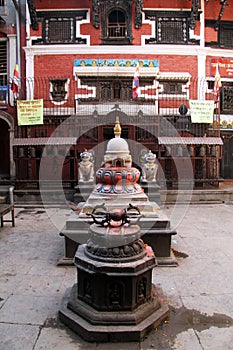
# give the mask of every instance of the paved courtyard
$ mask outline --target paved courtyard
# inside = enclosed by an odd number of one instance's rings
[[[64,254],[64,243],[63,238],[59,236],[59,231],[71,213],[70,209],[16,208],[16,227],[12,228],[7,222],[0,232],[0,261],[1,265],[0,284],[0,350],[7,350],[80,350],[132,350],[222,350],[233,349],[233,204],[229,203],[219,204],[192,205],[185,207],[181,205],[165,207],[164,212],[169,216],[176,227],[178,234],[173,236],[172,247],[178,261],[178,267],[161,267],[153,269],[153,283],[164,292],[164,297],[170,308],[170,318],[153,331],[141,343],[87,343],[63,325],[59,320],[57,315],[64,292],[76,282],[76,271],[74,267],[57,266],[57,262]]]

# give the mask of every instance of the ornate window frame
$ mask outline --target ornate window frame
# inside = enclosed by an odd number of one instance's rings
[[[88,21],[88,10],[81,10],[79,11],[52,11],[46,12],[42,11],[38,11],[38,18],[42,23],[42,39],[39,39],[33,44],[87,44],[87,40],[86,36],[76,36],[79,32],[78,27],[78,22]],[[52,32],[50,31],[52,26],[56,26],[57,23],[57,31],[55,27],[55,30],[56,36],[51,36]],[[62,33],[62,25],[64,25],[64,30],[67,30],[66,36],[62,37],[61,34],[59,38],[59,33],[63,34]]]
[[[190,17],[191,13],[188,11],[159,11],[145,10],[145,19],[147,22],[155,23],[154,28],[154,36],[145,39],[145,44],[188,44],[190,41],[191,43],[189,31],[190,27]],[[166,28],[166,24],[170,26],[170,32],[166,33],[164,32]],[[177,35],[177,31],[180,31],[180,35]],[[169,35],[173,32],[173,36]]]
[[[121,45],[132,44],[132,0],[130,1],[120,0],[116,1],[110,0],[109,1],[105,1],[101,3],[101,15],[102,37],[102,44],[109,45],[109,44],[114,45]],[[120,11],[124,14],[125,18],[125,35],[122,39],[122,37],[115,37],[113,38],[108,36],[108,21],[109,15],[114,11]]]

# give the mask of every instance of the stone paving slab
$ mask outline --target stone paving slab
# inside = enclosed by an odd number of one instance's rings
[[[233,222],[233,204],[192,205],[174,211],[174,206],[166,206],[163,210],[173,220],[174,212],[179,212],[178,225],[176,229],[178,233],[172,241],[172,247],[178,261],[178,267],[161,267],[153,269],[153,283],[163,291],[164,297],[170,308],[170,318],[155,329],[142,341],[137,343],[87,343],[62,324],[57,316],[61,301],[66,289],[71,287],[76,281],[76,271],[74,267],[57,266],[57,262],[64,254],[64,243],[63,238],[59,236],[59,230],[70,214],[70,209],[49,208],[50,210],[38,208],[16,208],[16,224],[14,228],[6,224],[0,231],[0,350],[7,350],[74,350],[156,350],[233,350],[233,256],[232,252],[233,242],[232,226]]]
[[[40,331],[39,326],[25,325],[18,324],[0,323],[0,348],[3,350],[20,350],[18,349],[27,350],[32,350],[37,340],[38,335]]]

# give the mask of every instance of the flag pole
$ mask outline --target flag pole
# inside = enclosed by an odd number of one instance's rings
[[[138,97],[139,85],[139,61],[138,59],[136,66],[133,79],[132,86],[132,98],[135,99]]]
[[[216,105],[216,112],[217,116],[216,120],[217,128],[217,136],[220,137],[220,92],[222,84],[221,83],[221,78],[219,66],[219,62],[217,62],[216,69],[215,79],[214,84],[214,97]]]
[[[220,137],[220,92],[219,94],[218,103],[217,114],[218,112],[218,116],[217,131],[217,136]]]

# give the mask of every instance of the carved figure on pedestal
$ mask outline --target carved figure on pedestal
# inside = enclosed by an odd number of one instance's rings
[[[141,165],[142,170],[142,174],[141,179],[142,183],[152,182],[156,182],[156,178],[158,169],[158,166],[156,158],[156,154],[152,153],[149,149],[149,151],[148,153],[145,149],[143,150],[142,150],[140,159],[142,166]]]
[[[79,182],[80,184],[85,183],[93,183],[95,178],[94,165],[94,153],[92,150],[86,151],[88,150],[85,150],[81,153],[80,154],[81,160],[79,164]]]

